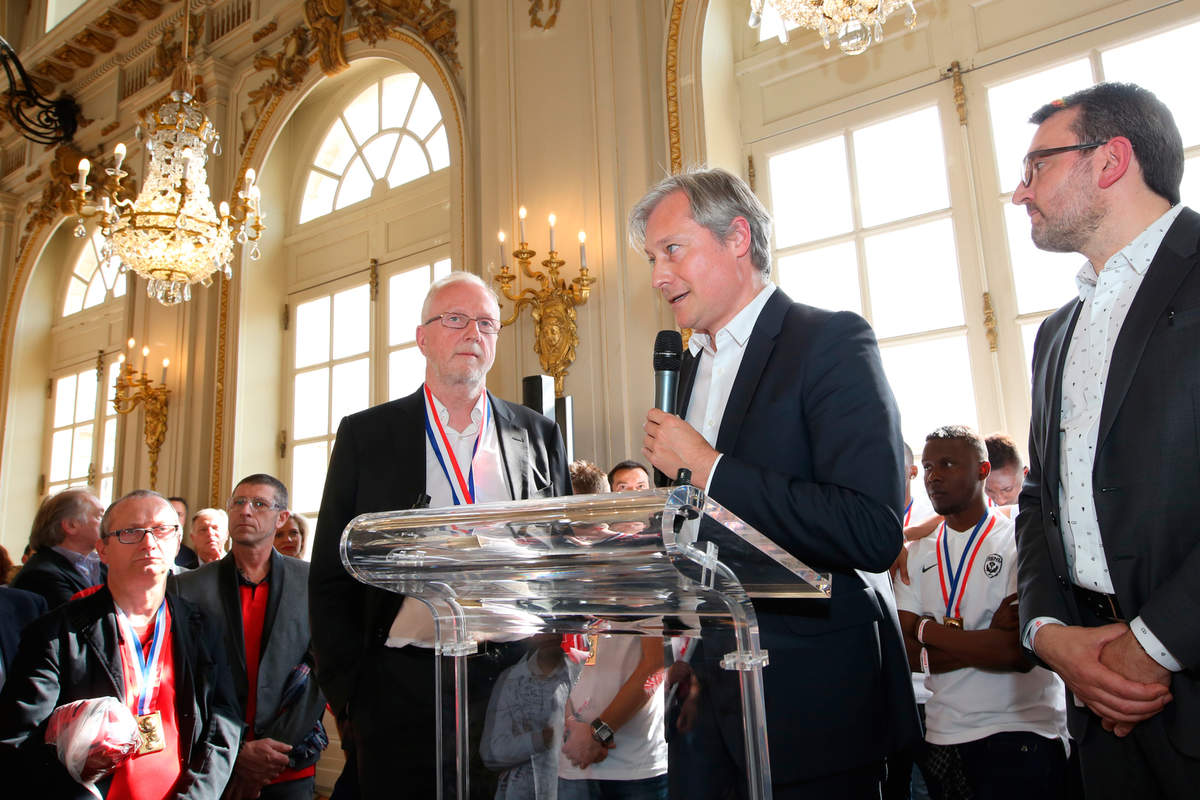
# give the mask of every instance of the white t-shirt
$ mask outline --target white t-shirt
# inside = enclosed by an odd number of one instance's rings
[[[639,780],[667,773],[667,745],[665,739],[663,690],[660,682],[648,703],[614,733],[614,745],[605,759],[582,770],[572,765],[564,754],[559,755],[559,777],[573,780]],[[626,635],[601,635],[595,638],[595,663],[584,667],[570,694],[570,707],[585,721],[590,722],[600,716],[635,669],[642,656],[642,637]]]
[[[1067,741],[1065,691],[1059,676],[1039,666],[1027,672],[993,672],[970,667],[928,676],[925,684],[933,693],[926,705],[926,740],[934,744],[949,745],[978,740],[1003,731],[1025,731]],[[975,543],[975,556],[967,552],[960,581],[961,604],[956,603],[956,616],[962,616],[964,630],[987,629],[1002,599],[1017,591],[1017,555],[1013,522],[990,509]],[[972,530],[957,531],[939,526],[936,532],[915,543],[909,554],[910,586],[898,581],[895,586],[898,609],[918,615],[930,615],[940,622],[947,615],[940,573],[948,567],[957,571]],[[938,551],[947,542],[950,559],[939,568]]]

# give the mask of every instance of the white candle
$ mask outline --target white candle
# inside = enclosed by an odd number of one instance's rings
[[[581,230],[578,235],[580,246],[580,267],[585,269],[587,265],[586,260],[586,250],[585,246],[586,236],[585,232]]]
[[[252,168],[247,168],[245,175],[245,189],[248,191],[253,184],[256,176],[255,170]]]
[[[524,222],[527,215],[527,210],[524,206],[520,206],[518,214],[519,218],[519,242],[523,244],[527,242],[525,231]]]
[[[114,149],[115,168],[119,170],[126,156],[126,146],[122,143],[118,143]]]
[[[556,250],[555,243],[555,235],[556,215],[552,213],[548,217],[549,223],[549,250],[552,252]]]
[[[146,372],[148,355],[150,350],[149,346],[143,346],[142,351],[143,360],[142,365],[142,373],[145,374]]]
[[[78,168],[78,183],[83,186],[86,182],[86,178],[90,171],[90,160],[84,158],[79,161]]]
[[[162,373],[161,382],[164,386],[166,384],[167,372],[170,362],[168,358],[164,358],[162,362]]]
[[[506,263],[505,242],[505,233],[501,230],[498,234],[499,247],[500,259],[499,264],[502,269]]]
[[[128,350],[133,351],[135,347],[135,339],[131,337],[127,342]]]

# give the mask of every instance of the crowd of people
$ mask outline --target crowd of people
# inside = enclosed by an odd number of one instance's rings
[[[798,304],[771,282],[771,217],[744,181],[720,169],[696,169],[661,180],[631,210],[631,241],[651,262],[650,283],[690,335],[673,412],[647,411],[641,454],[606,471],[584,461],[571,464],[553,421],[486,391],[501,321],[497,297],[479,277],[457,271],[430,286],[415,337],[426,364],[424,384],[412,395],[347,416],[338,428],[315,529],[289,509],[288,489],[271,474],[248,475],[235,486],[224,508],[190,512],[185,501],[138,489],[105,507],[87,490],[68,489],[41,504],[14,588],[0,590],[0,772],[20,796],[75,797],[312,798],[314,765],[329,740],[320,720],[327,706],[336,720],[347,762],[333,797],[435,797],[445,772],[433,726],[447,714],[436,687],[455,678],[435,655],[436,621],[423,601],[358,582],[340,560],[341,532],[360,513],[650,489],[651,472],[680,475],[796,558],[830,577],[829,599],[756,598],[773,797],[1188,798],[1200,783],[1200,629],[1197,625],[1200,372],[1200,216],[1179,204],[1184,151],[1170,110],[1137,85],[1102,83],[1041,107],[1013,202],[1026,208],[1037,247],[1083,255],[1078,295],[1045,321],[1034,345],[1028,467],[1013,440],[949,424],[927,433],[918,455],[906,446],[872,329],[860,316]],[[471,718],[482,722],[471,795],[492,798],[735,798],[748,796],[739,677],[711,641],[594,634],[481,641],[468,680]],[[920,468],[929,510],[915,510],[911,484]]]

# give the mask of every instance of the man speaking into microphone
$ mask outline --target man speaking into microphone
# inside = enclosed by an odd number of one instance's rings
[[[671,176],[653,187],[630,213],[631,242],[644,250],[652,266],[652,283],[673,310],[678,326],[694,329],[680,374],[676,415],[652,408],[647,415],[643,453],[656,469],[673,478],[682,467],[716,500],[808,565],[833,575],[830,601],[756,600],[762,645],[771,661],[763,672],[774,797],[878,798],[886,756],[915,742],[921,734],[891,588],[875,574],[887,571],[902,546],[903,455],[898,412],[884,375],[875,337],[868,324],[856,314],[823,310],[794,302],[770,282],[770,216],[742,179],[715,168]],[[736,674],[719,668],[720,653],[701,648],[690,661],[703,688],[694,736],[674,737],[671,754],[672,797],[715,798],[746,792]]]

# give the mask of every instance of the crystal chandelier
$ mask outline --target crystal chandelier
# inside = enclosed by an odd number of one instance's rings
[[[104,240],[101,256],[118,260],[120,270],[129,269],[147,280],[147,295],[168,306],[191,299],[191,285],[209,286],[216,271],[230,279],[234,244],[250,245],[249,258],[259,259],[258,241],[264,228],[259,192],[253,169],[247,169],[243,184],[230,203],[221,202],[219,216],[210,198],[206,169],[209,152],[220,156],[220,136],[193,95],[194,83],[187,61],[190,20],[190,0],[184,15],[183,55],[168,99],[141,119],[135,135],[144,143],[149,160],[148,174],[135,201],[119,195],[125,190],[120,181],[129,174],[121,168],[127,150],[122,142],[114,149],[114,167],[104,170],[109,179],[100,191],[100,208],[88,203],[90,162],[80,160],[78,181],[70,186],[75,191],[76,237],[85,237],[84,219],[97,216]]]
[[[793,25],[810,29],[820,34],[826,50],[835,39],[841,50],[850,55],[862,54],[874,41],[882,40],[884,23],[891,13],[906,8],[905,24],[911,31],[916,25],[916,12],[912,0],[751,0],[750,27],[756,28],[760,25],[765,6]],[[781,26],[780,40],[787,42],[786,26]]]

